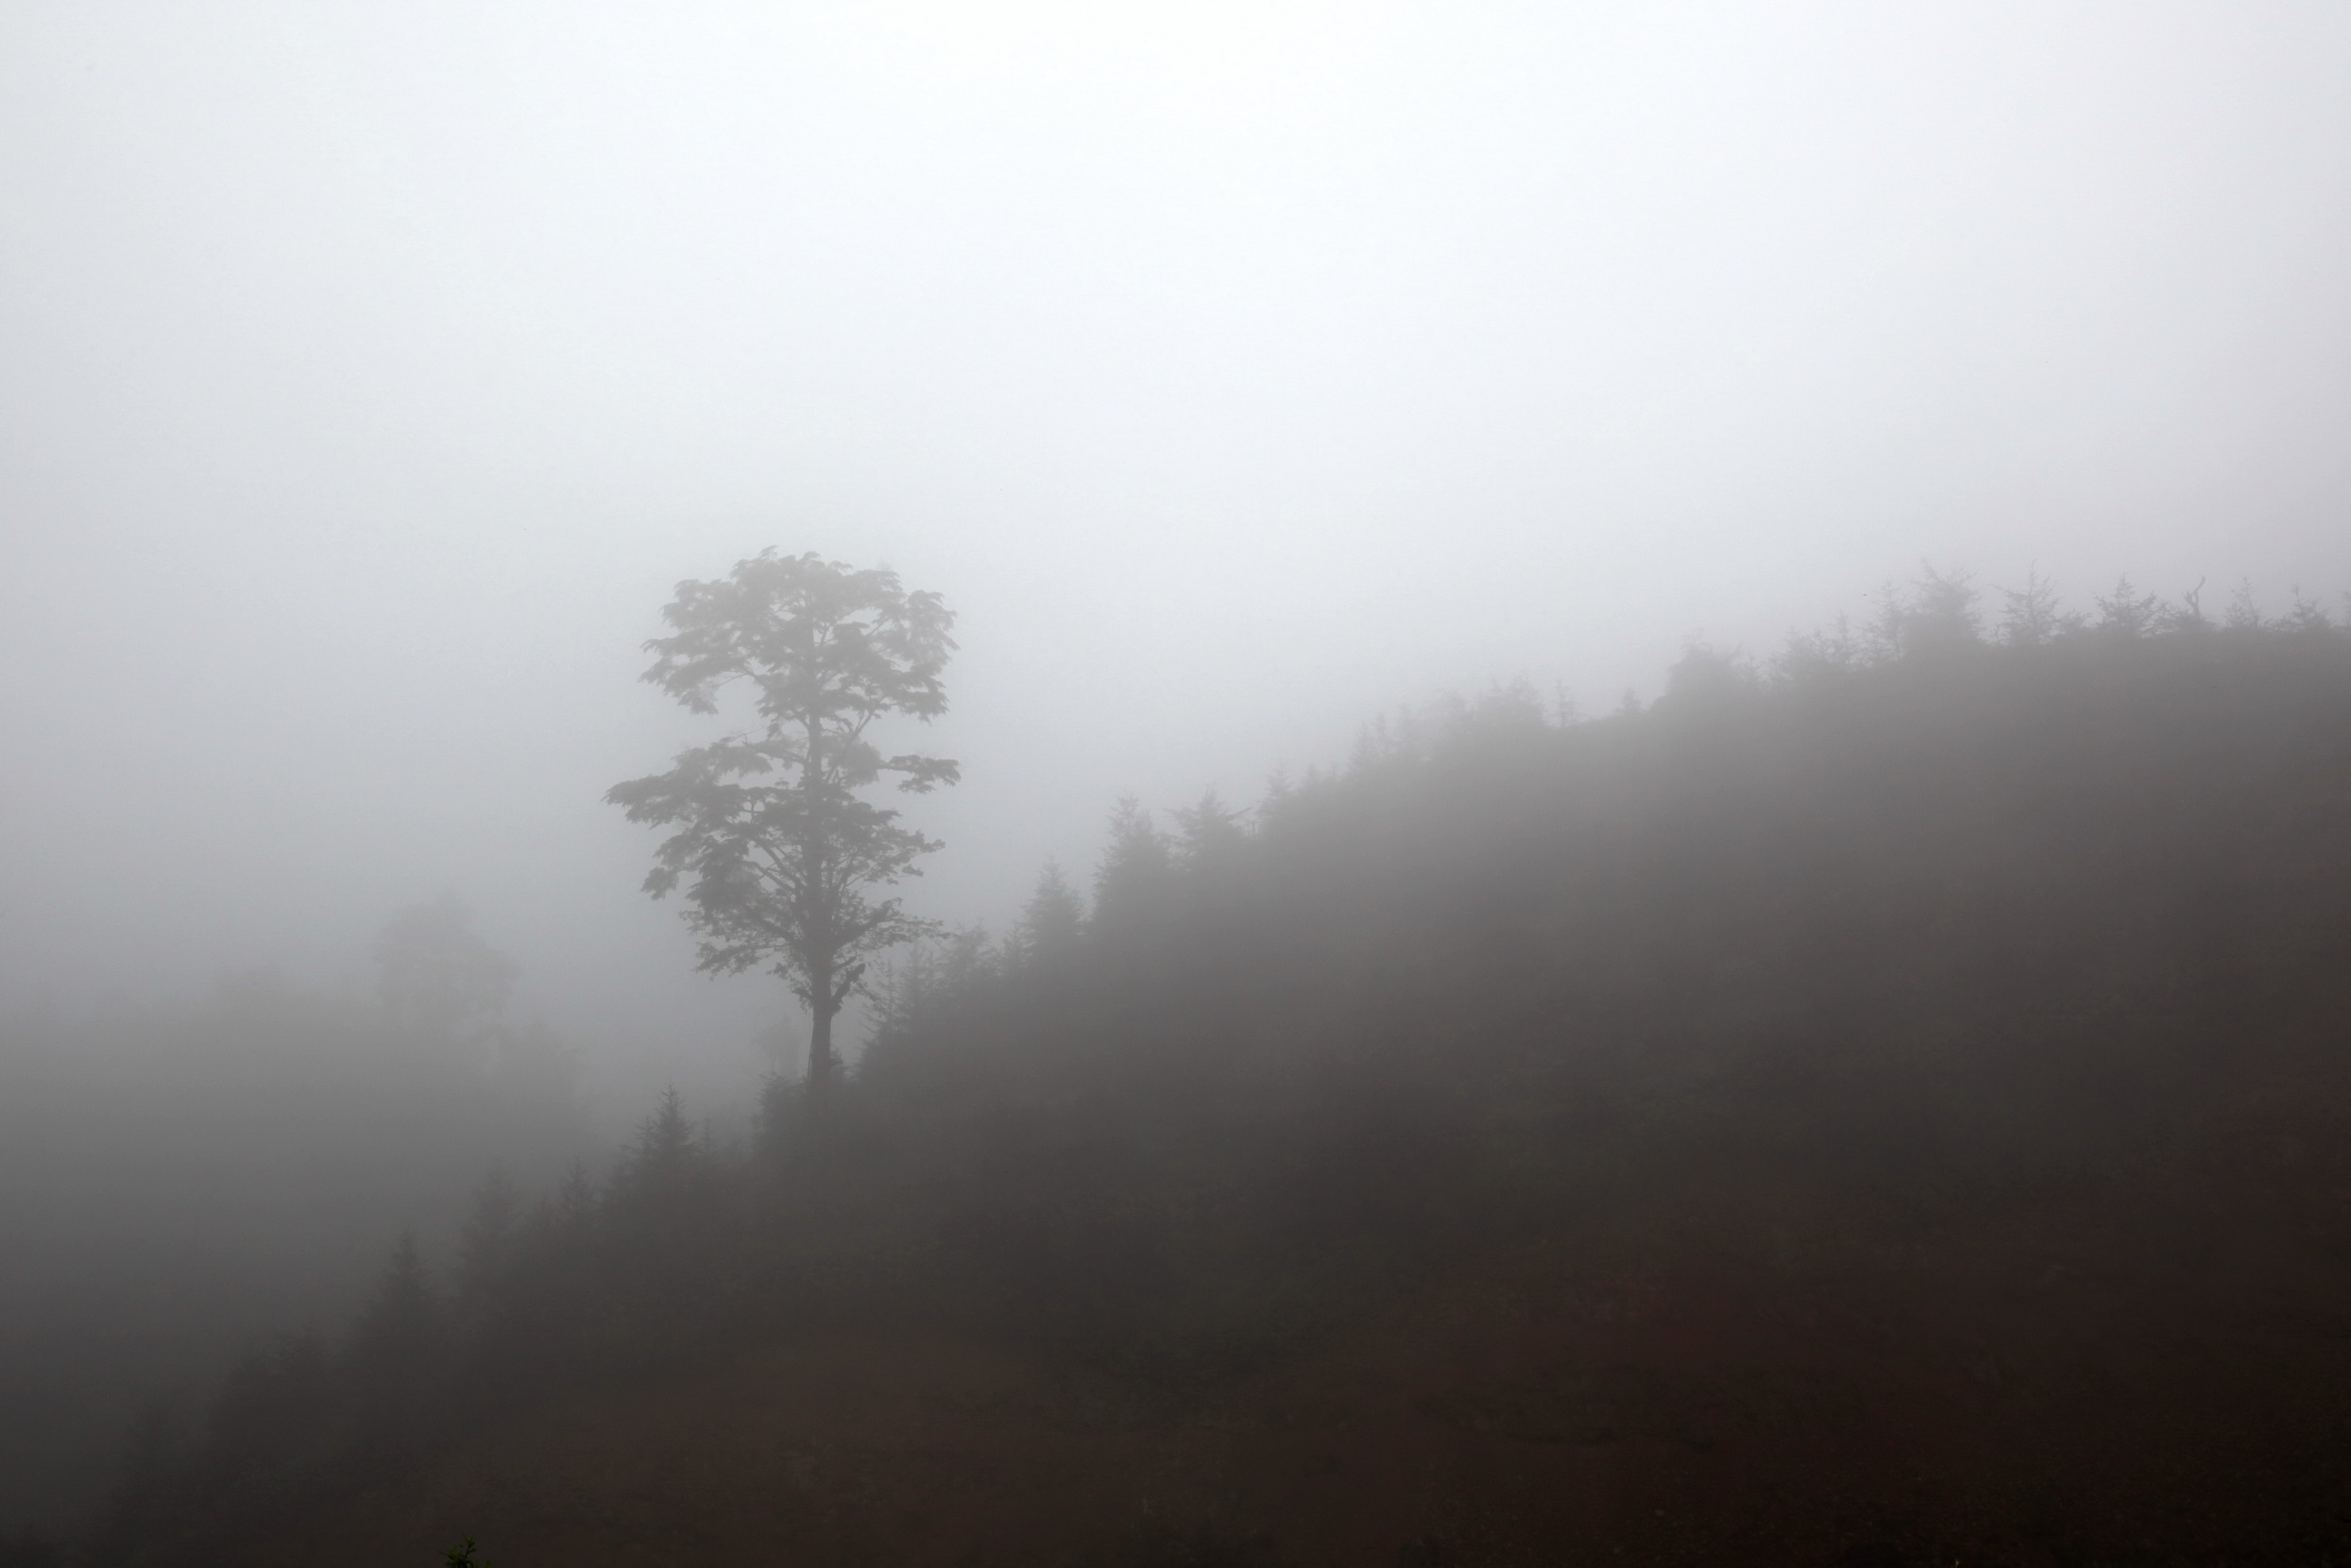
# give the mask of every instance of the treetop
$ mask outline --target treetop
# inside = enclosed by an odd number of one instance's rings
[[[643,645],[657,657],[643,676],[697,712],[715,712],[717,691],[736,679],[748,679],[758,689],[758,710],[772,727],[817,719],[834,721],[853,731],[884,711],[902,711],[926,720],[944,712],[946,704],[939,674],[956,645],[948,634],[955,618],[936,592],[905,590],[894,571],[854,568],[809,553],[785,557],[772,549],[738,563],[725,579],[680,582],[663,618],[673,632]]]

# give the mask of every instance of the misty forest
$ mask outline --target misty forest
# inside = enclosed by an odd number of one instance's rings
[[[768,553],[678,591],[647,679],[710,714],[741,680],[747,725],[610,793],[630,817],[668,827],[648,889],[680,899],[711,971],[772,967],[812,1020],[804,1071],[772,1076],[749,1122],[724,1130],[669,1091],[612,1158],[587,1154],[564,1048],[501,1017],[509,967],[451,902],[412,909],[383,929],[374,996],[326,997],[246,982],[128,1038],[35,1038],[9,1057],[13,1179],[130,1184],[151,1144],[208,1139],[224,1166],[302,1163],[329,1146],[354,1186],[245,1212],[293,1254],[367,1214],[378,1230],[474,1185],[446,1246],[400,1237],[347,1315],[261,1338],[189,1407],[136,1410],[76,1555],[27,1542],[10,1563],[404,1562],[471,1535],[518,1560],[1207,1564],[1346,1561],[2325,1561],[2351,1548],[2351,629],[2306,599],[2282,617],[2116,590],[2078,614],[2036,581],[1987,609],[1965,576],[1931,571],[1859,627],[1801,637],[1761,663],[1691,645],[1656,701],[1594,717],[1522,684],[1400,713],[1366,730],[1351,759],[1235,805],[1119,806],[1090,877],[1049,868],[1001,929],[940,929],[883,895],[931,844],[870,788],[951,784],[954,762],[877,749],[869,724],[940,711],[952,613],[886,572]],[[258,1286],[155,1251],[153,1194],[118,1195],[103,1264],[220,1316]],[[136,1392],[81,1321],[32,1325],[72,1355],[11,1415],[54,1431],[73,1402]],[[854,989],[871,995],[869,1036],[845,1066],[827,1031]]]
[[[674,7],[16,0],[0,16],[0,1568],[2114,1568],[2351,1564],[2351,9],[2320,1],[1457,1],[690,0]]]

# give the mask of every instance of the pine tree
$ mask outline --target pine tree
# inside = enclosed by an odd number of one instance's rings
[[[2114,592],[2096,601],[2102,615],[2096,629],[2108,636],[2135,639],[2147,635],[2157,627],[2160,600],[2155,595],[2138,595],[2126,575],[2119,579]]]
[[[401,1447],[420,1438],[438,1393],[436,1372],[445,1340],[444,1306],[412,1233],[403,1233],[358,1317],[341,1355],[341,1372],[363,1432],[363,1441]]]
[[[1225,806],[1211,787],[1193,807],[1178,809],[1174,813],[1178,828],[1176,846],[1182,867],[1195,881],[1215,881],[1230,874],[1247,850],[1249,836],[1243,814]]]
[[[1081,898],[1069,885],[1057,861],[1048,860],[1024,910],[1016,930],[1017,947],[1024,962],[1054,963],[1075,950],[1082,936],[1085,913]]]
[[[458,1238],[454,1286],[457,1309],[467,1318],[478,1317],[486,1307],[513,1260],[519,1231],[520,1204],[513,1180],[503,1165],[493,1167],[474,1195],[473,1208]]]
[[[1107,929],[1165,911],[1172,891],[1174,864],[1170,844],[1134,796],[1125,796],[1116,805],[1110,825],[1110,840],[1095,876],[1095,922]]]
[[[2000,641],[2011,647],[2037,647],[2053,641],[2067,629],[2067,622],[2053,583],[2035,569],[2030,569],[2021,588],[2000,590],[2004,601],[2000,628]]]

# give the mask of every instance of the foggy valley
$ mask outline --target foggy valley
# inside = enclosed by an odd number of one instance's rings
[[[77,8],[34,0],[0,20],[0,1568],[277,1562],[1469,1568],[1530,1563],[2302,1563],[2351,1557],[2351,18],[2322,5],[1065,7],[1061,4]]]

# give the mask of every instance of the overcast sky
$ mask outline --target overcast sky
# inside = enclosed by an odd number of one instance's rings
[[[369,932],[398,907],[455,888],[530,971],[529,1004],[611,1059],[688,1037],[734,1042],[784,1005],[774,980],[696,981],[675,913],[636,893],[653,841],[599,799],[706,731],[636,678],[670,588],[769,545],[891,567],[961,613],[950,713],[928,741],[967,767],[962,789],[914,803],[916,822],[947,841],[912,901],[952,920],[1009,914],[1049,853],[1083,867],[1122,790],[1163,807],[1334,759],[1381,707],[1522,674],[1602,707],[1660,677],[1688,634],[1762,653],[1927,559],[2014,583],[2036,562],[2081,602],[2128,570],[2146,588],[2351,587],[2351,7],[2235,0],[1801,4],[789,4],[7,3],[0,29],[0,998],[183,995],[230,966],[356,975]]]

